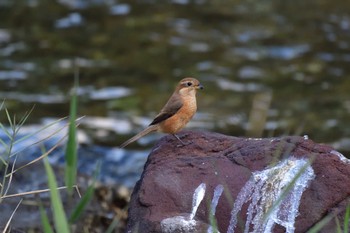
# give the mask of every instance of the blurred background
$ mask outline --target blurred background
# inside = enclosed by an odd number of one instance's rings
[[[0,0],[0,97],[12,115],[20,116],[34,107],[26,123],[28,131],[69,114],[70,89],[73,85],[74,75],[79,76],[79,115],[86,117],[81,121],[79,139],[85,149],[81,160],[92,157],[80,166],[85,170],[97,158],[121,165],[119,174],[111,174],[110,178],[114,181],[125,174],[125,164],[130,162],[129,172],[135,172],[135,161],[130,161],[130,155],[140,163],[137,178],[152,144],[162,135],[152,135],[128,146],[125,151],[117,148],[122,142],[148,125],[167,100],[177,82],[183,77],[190,76],[198,78],[206,88],[198,94],[198,112],[188,127],[236,136],[267,137],[276,137],[284,135],[306,135],[316,142],[330,144],[346,155],[350,150],[350,2],[344,1],[303,0],[289,1],[270,0],[254,1],[158,0],[121,1],[113,0],[20,0],[16,1]],[[1,122],[8,122],[3,110],[0,117]],[[130,188],[136,179],[127,182],[121,178]]]
[[[198,112],[187,128],[217,132],[234,136],[265,137],[276,137],[286,135],[306,135],[315,142],[330,144],[346,156],[350,150],[350,1],[302,0],[287,1],[283,0],[139,0],[135,1],[101,0],[0,0],[0,99],[4,101],[10,115],[20,117],[34,108],[20,133],[24,135],[69,114],[70,90],[74,83],[74,77],[79,75],[79,116],[86,116],[80,121],[79,132],[79,172],[91,175],[97,161],[102,160],[101,182],[119,184],[132,188],[139,177],[151,147],[162,135],[154,134],[128,146],[125,150],[118,149],[118,145],[148,125],[168,99],[178,81],[184,77],[191,76],[198,78],[206,88],[198,94]],[[63,164],[63,149],[57,149],[50,156],[51,164]],[[20,158],[30,161],[40,153],[40,148],[30,148]],[[1,111],[0,119],[3,124],[7,124],[6,111]],[[4,141],[6,136],[1,132],[0,136]],[[51,137],[46,143],[50,144]]]

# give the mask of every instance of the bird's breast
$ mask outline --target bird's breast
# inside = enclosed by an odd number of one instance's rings
[[[196,100],[195,95],[194,97],[188,96],[184,98],[183,99],[183,106],[179,109],[177,113],[160,124],[162,132],[167,133],[173,134],[181,130],[191,119],[195,113],[197,109]]]

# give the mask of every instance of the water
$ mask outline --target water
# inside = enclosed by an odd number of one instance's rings
[[[118,148],[95,145],[91,145],[91,139],[84,131],[78,130],[77,135],[77,139],[80,144],[78,148],[78,172],[84,175],[91,176],[94,172],[99,162],[101,163],[101,167],[98,179],[105,184],[119,184],[132,189],[139,178],[150,151],[132,151],[128,152]],[[11,149],[11,161],[17,160],[16,165],[16,169],[22,165],[32,161],[42,155],[42,150],[44,147],[46,152],[53,148],[55,148],[48,156],[49,163],[60,166],[64,166],[65,162],[64,157],[68,128],[68,122],[64,120],[45,119],[41,124],[23,126],[20,130],[16,138],[16,142]],[[26,183],[23,192],[40,189],[34,179],[32,183]],[[0,137],[6,144],[10,144],[10,138],[1,130]],[[5,147],[0,147],[0,152],[2,155],[7,154]],[[103,125],[108,125],[109,121],[105,121]],[[8,128],[6,130],[12,134],[12,130]],[[28,172],[32,172],[29,165],[28,167]],[[84,122],[81,118],[78,122]],[[96,122],[103,119],[95,119]],[[42,176],[41,173],[36,175]],[[103,130],[102,126],[99,130]],[[36,163],[42,163],[41,161]]]
[[[253,136],[308,135],[312,140],[333,145],[346,156],[350,153],[350,99],[349,95],[350,87],[349,77],[350,71],[350,2],[337,0],[325,2],[316,0],[287,2],[281,1],[227,1],[220,3],[213,1],[122,1],[60,1],[50,4],[46,1],[0,1],[0,99],[6,99],[6,106],[11,114],[19,117],[36,105],[26,124],[40,124],[47,116],[55,119],[69,115],[69,90],[73,84],[74,70],[80,69],[79,115],[101,120],[81,125],[80,129],[88,136],[89,147],[99,151],[101,147],[112,150],[149,123],[165,103],[177,81],[188,75],[198,77],[206,88],[198,96],[198,113],[188,126],[238,136],[245,136],[250,125],[249,119],[265,119]],[[271,93],[271,101],[263,117],[251,109],[259,93]],[[145,154],[159,136],[152,136],[128,146],[131,155],[136,149]],[[0,122],[6,124],[6,114],[0,110]],[[104,120],[109,127],[99,128]],[[313,9],[312,13],[303,9]]]

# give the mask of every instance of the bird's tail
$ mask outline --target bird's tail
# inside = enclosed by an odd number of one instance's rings
[[[151,125],[136,135],[126,141],[122,144],[121,144],[120,148],[123,148],[129,144],[150,133],[154,131],[157,131],[158,127],[158,125]]]

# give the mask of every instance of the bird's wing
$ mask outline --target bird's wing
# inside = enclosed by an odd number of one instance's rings
[[[154,125],[159,123],[169,118],[179,111],[179,110],[183,105],[181,98],[178,96],[175,95],[171,97],[167,103],[160,112],[151,123],[150,125]]]

